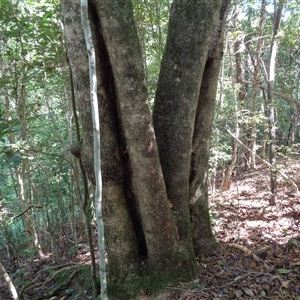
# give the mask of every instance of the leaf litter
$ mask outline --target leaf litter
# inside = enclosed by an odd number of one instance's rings
[[[293,299],[300,300],[300,197],[294,191],[291,185],[278,176],[278,193],[276,206],[269,206],[269,169],[262,164],[258,164],[256,169],[249,170],[240,173],[237,177],[232,179],[230,187],[227,191],[210,195],[210,203],[213,229],[218,242],[218,248],[209,256],[198,258],[198,283],[187,283],[180,287],[170,287],[170,293],[164,298],[168,300],[175,299],[185,300],[208,299],[216,300],[221,299]],[[280,159],[279,163],[293,181],[300,187],[300,165],[288,159]]]
[[[276,206],[269,206],[269,173],[268,168],[259,163],[256,169],[242,172],[232,180],[229,190],[223,192],[218,192],[210,196],[211,217],[214,233],[218,243],[216,250],[207,256],[197,258],[197,275],[193,281],[181,283],[176,286],[170,286],[157,295],[139,295],[135,300],[195,300],[244,299],[293,299],[300,300],[300,197],[293,192],[293,187],[282,179],[278,177],[278,194]],[[17,269],[13,270],[11,266],[6,264],[7,271],[15,277],[15,283],[20,287],[18,280],[34,281],[37,285],[47,281],[49,277],[43,271],[46,263],[48,268],[57,268],[57,264],[51,264],[51,258],[41,263],[36,261],[30,262],[20,262],[21,266]],[[78,254],[68,255],[71,244],[66,246],[62,241],[59,251],[60,264],[75,266],[79,264],[88,264],[90,258],[87,246],[80,249]],[[287,159],[282,159],[280,163],[290,177],[300,187],[300,165]],[[90,295],[83,291],[79,292],[75,290],[70,293],[67,287],[55,299],[92,299]],[[0,292],[3,299],[9,299],[10,295],[6,286],[0,277]],[[45,293],[52,288],[50,281],[39,293]],[[72,235],[66,232],[64,241],[70,240]],[[6,254],[1,252],[3,258]]]

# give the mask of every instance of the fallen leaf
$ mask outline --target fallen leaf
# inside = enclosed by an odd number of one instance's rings
[[[236,289],[235,294],[237,298],[241,297],[244,293],[242,290],[237,290]]]
[[[267,295],[265,291],[263,289],[261,292],[261,296],[265,297]]]
[[[279,269],[277,269],[276,272],[280,274],[289,274],[291,271],[287,269],[281,268]]]
[[[286,288],[290,288],[289,287],[290,280],[286,281],[283,281],[282,283],[282,287]]]
[[[234,280],[235,281],[237,281],[243,277],[242,275],[239,275],[235,277]]]
[[[249,288],[243,288],[243,289],[247,295],[251,296],[252,298],[254,295],[253,291]]]
[[[297,247],[298,245],[298,241],[294,239],[291,239],[290,242]]]

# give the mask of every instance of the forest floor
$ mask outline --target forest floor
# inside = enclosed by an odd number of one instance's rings
[[[210,196],[210,205],[214,232],[219,244],[217,250],[209,256],[199,259],[197,278],[192,282],[184,283],[180,286],[170,288],[163,299],[197,300],[242,299],[291,299],[300,300],[300,197],[289,182],[286,182],[278,173],[278,194],[276,206],[269,206],[270,193],[269,188],[269,168],[260,162],[255,170],[249,170],[241,173],[232,180],[230,187],[227,191]],[[278,159],[278,165],[281,170],[300,187],[300,165],[298,156],[296,160]]]
[[[300,299],[300,197],[289,182],[284,181],[278,174],[278,197],[276,206],[269,206],[269,170],[264,164],[258,164],[256,169],[241,172],[233,179],[229,189],[224,192],[217,192],[210,196],[210,203],[213,228],[218,244],[216,251],[206,257],[202,257],[197,260],[198,271],[194,281],[168,287],[158,295],[151,296],[141,295],[136,300],[190,300],[249,299]],[[2,249],[0,253],[4,264],[19,290],[23,287],[23,295],[20,299],[57,299],[61,300],[77,299],[81,300],[92,299],[91,293],[82,288],[86,283],[72,284],[71,280],[80,266],[89,264],[89,252],[86,244],[81,244],[78,255],[72,252],[72,243],[60,242],[58,250],[59,263],[52,263],[50,257],[42,262],[40,260],[28,261],[20,261],[14,266],[5,262],[6,254]],[[285,159],[279,160],[279,164],[284,172],[300,187],[300,164],[298,158],[291,160]],[[58,276],[63,268],[64,272],[63,280],[70,283],[62,287],[57,297],[47,293],[53,289],[53,279]],[[11,299],[6,286],[0,277],[0,299],[5,300]],[[71,234],[66,232],[63,241],[71,240]],[[25,281],[32,285],[24,286]]]

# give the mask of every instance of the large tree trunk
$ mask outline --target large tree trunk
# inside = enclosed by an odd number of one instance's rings
[[[118,131],[117,116],[112,74],[111,69],[103,39],[100,31],[95,29],[99,24],[99,20],[95,14],[91,13],[91,22],[97,60],[98,96],[100,104],[101,135],[102,143],[101,153],[102,159],[103,193],[103,215],[105,226],[105,231],[107,246],[106,246],[109,258],[109,281],[114,284],[123,287],[127,285],[132,289],[133,282],[126,282],[130,277],[135,278],[137,285],[138,267],[139,261],[137,240],[131,219],[126,199],[126,195],[125,182],[128,176],[125,176],[124,172],[126,161],[124,153],[122,159],[119,142],[120,138]],[[80,3],[76,1],[62,1],[62,10],[64,18],[64,22],[68,54],[73,76],[76,100],[81,116],[81,120],[84,133],[84,139],[81,147],[76,155],[80,155],[85,169],[90,181],[94,184],[95,182],[93,168],[93,139],[92,120],[89,93],[89,74],[85,42],[81,25],[80,12]],[[115,286],[117,292],[119,288]]]
[[[221,7],[221,1],[206,1],[184,4],[178,0],[174,1],[170,18],[169,35],[161,71],[156,98],[154,115],[155,135],[148,102],[142,56],[133,16],[131,1],[125,0],[108,1],[90,0],[89,5],[89,15],[97,61],[98,94],[101,130],[101,147],[104,209],[103,213],[108,254],[109,282],[109,292],[122,299],[129,297],[139,285],[141,276],[145,290],[154,289],[168,282],[191,277],[195,270],[194,241],[197,255],[205,248],[201,245],[208,240],[214,242],[209,220],[207,192],[208,147],[212,123],[219,65],[222,55],[220,39],[223,20],[223,11],[228,1],[223,1],[225,5]],[[80,20],[79,3],[73,0],[62,0],[65,30],[69,60],[71,65],[78,108],[81,114],[84,139],[76,155],[80,155],[90,181],[94,184],[92,126],[91,111],[89,100],[87,56]],[[203,73],[206,78],[202,81]]]
[[[193,273],[194,261],[181,252],[178,246],[176,233],[173,224],[173,217],[168,204],[165,185],[161,170],[147,96],[142,59],[139,42],[135,26],[131,4],[129,1],[118,1],[114,4],[95,1],[95,8],[101,21],[101,31],[104,37],[105,44],[112,70],[114,94],[110,98],[116,105],[116,116],[118,116],[118,132],[122,154],[126,161],[124,168],[127,181],[125,185],[127,192],[127,200],[130,207],[139,242],[140,255],[146,256],[149,279],[152,283],[148,287],[168,281],[173,277],[186,272],[186,277],[190,277]],[[182,272],[177,272],[179,267]]]
[[[217,18],[219,7],[215,8],[215,2],[209,0],[200,5],[196,2],[192,1],[187,4],[179,0],[175,0],[172,5],[170,14],[169,27],[165,51],[163,56],[154,105],[153,118],[162,168],[167,188],[168,198],[173,204],[173,210],[180,243],[193,255],[192,230],[189,209],[189,185],[194,126],[201,83],[211,38]]]
[[[180,240],[185,248],[193,255],[193,247],[198,255],[207,245],[209,250],[214,243],[209,220],[207,186],[207,174],[208,168],[209,146],[215,103],[218,76],[222,54],[222,44],[220,40],[222,29],[223,17],[227,7],[227,1],[223,1],[221,8],[221,1],[202,1],[201,4],[192,1],[187,4],[179,0],[173,2],[171,10],[167,43],[161,66],[154,106],[153,118],[163,172],[167,188],[168,197],[173,204],[173,210]]]
[[[196,255],[210,252],[216,244],[211,228],[210,221],[208,199],[208,188],[207,184],[208,176],[210,140],[213,122],[219,73],[223,56],[223,33],[228,5],[228,1],[223,1],[218,14],[218,18],[213,37],[210,42],[210,46],[206,61],[198,102],[193,139],[193,145],[191,165],[190,176],[190,204],[191,218],[193,229],[193,242]]]

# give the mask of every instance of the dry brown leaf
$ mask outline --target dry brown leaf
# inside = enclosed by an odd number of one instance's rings
[[[282,283],[282,287],[287,288],[289,288],[290,280],[286,281],[283,281]]]

